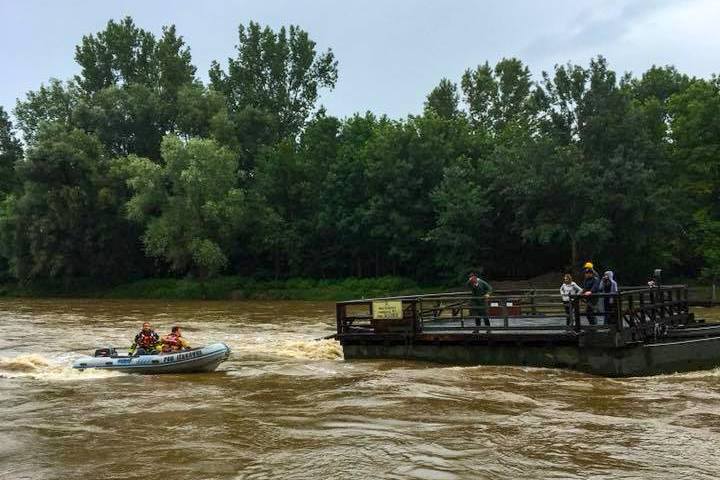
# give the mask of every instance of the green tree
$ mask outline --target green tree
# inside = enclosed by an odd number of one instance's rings
[[[127,255],[128,243],[116,221],[120,203],[113,194],[109,177],[109,165],[101,144],[96,137],[77,129],[68,129],[65,125],[49,123],[40,128],[35,142],[28,150],[26,160],[18,165],[18,175],[24,187],[16,199],[6,205],[5,224],[14,234],[10,244],[16,276],[22,281],[30,281],[37,278],[59,278],[68,281],[75,277],[111,278],[116,274],[122,275],[128,271],[122,264],[132,257]]]
[[[268,27],[263,28],[257,23],[251,21],[247,27],[240,24],[238,34],[237,57],[228,59],[227,71],[222,70],[218,62],[214,62],[209,72],[212,88],[225,94],[230,112],[238,113],[247,108],[254,108],[272,114],[277,120],[277,139],[298,133],[315,107],[321,88],[334,88],[337,78],[337,63],[331,50],[318,54],[315,43],[304,30],[296,26],[282,27],[277,33]]]
[[[287,264],[289,275],[318,274],[328,270],[324,262],[331,261],[323,251],[334,244],[334,229],[321,224],[320,218],[322,189],[326,188],[326,180],[329,168],[337,158],[339,121],[322,113],[311,121],[298,140],[288,139],[262,155],[255,173],[254,191],[275,214],[268,218],[274,223],[270,234],[264,240],[273,244],[272,255],[276,278],[281,274],[281,269]]]
[[[432,192],[431,197],[437,216],[436,225],[429,233],[428,239],[432,241],[436,251],[435,257],[437,265],[446,277],[454,279],[460,272],[466,273],[468,269],[475,268],[480,265],[486,265],[492,255],[491,246],[494,233],[492,229],[494,208],[489,198],[490,189],[487,188],[487,180],[479,176],[476,166],[466,157],[460,157],[444,170],[442,181]]]
[[[223,96],[215,91],[206,87],[199,82],[183,86],[178,92],[178,101],[177,128],[178,132],[190,137],[210,138],[214,132],[220,136],[226,133],[223,127],[227,118]],[[225,143],[231,144],[235,142],[235,138],[225,138]],[[236,132],[227,132],[227,135],[231,136]]]
[[[161,38],[157,39],[152,33],[137,27],[129,16],[118,22],[110,20],[103,31],[83,37],[81,44],[77,46],[75,58],[82,71],[74,79],[82,93],[73,117],[74,124],[88,131],[96,133],[110,151],[116,155],[134,154],[160,161],[160,141],[166,133],[179,131],[178,118],[182,107],[179,100],[187,100],[187,94],[180,98],[180,94],[196,84],[195,71],[189,49],[177,34],[175,26],[163,27]]]
[[[163,27],[163,33],[159,41],[151,32],[137,27],[129,16],[118,22],[110,20],[103,31],[83,37],[81,44],[76,47],[75,59],[81,68],[81,73],[76,76],[76,82],[86,94],[93,94],[108,87],[137,84],[156,88],[170,99],[175,97],[180,87],[194,81],[195,68],[191,63],[190,51],[176,32],[175,26]]]
[[[680,205],[684,213],[684,221],[677,230],[686,234],[687,243],[680,244],[702,260],[704,273],[716,279],[718,268],[716,251],[720,250],[717,225],[720,219],[720,80],[715,78],[710,81],[704,80],[694,80],[686,89],[671,96],[669,102],[669,111],[671,116],[672,148],[672,184],[676,193],[674,199]],[[691,260],[684,256],[685,263]]]
[[[132,154],[140,155],[160,161],[160,143],[166,129],[159,125],[160,112],[163,108],[163,102],[158,94],[144,85],[134,84],[125,87],[111,86],[96,92],[92,98],[81,100],[74,112],[74,124],[86,131],[95,133],[112,155],[121,156]]]
[[[362,277],[380,273],[379,262],[374,261],[379,250],[372,242],[368,235],[370,227],[366,213],[369,196],[367,173],[367,145],[376,134],[379,120],[369,112],[362,116],[357,114],[342,122],[337,135],[337,148],[334,160],[327,167],[324,184],[319,193],[318,223],[319,229],[336,240],[327,250],[333,260],[338,275]],[[370,264],[375,264],[375,270],[371,269]]]
[[[23,152],[21,144],[15,137],[12,124],[6,112],[0,106],[0,281],[6,280],[9,276],[14,257],[14,243],[15,233],[13,225],[15,194],[22,186],[16,173],[16,165],[22,158]]]
[[[4,109],[0,105],[0,200],[9,193],[17,189],[19,183],[15,171],[16,163],[22,158],[23,152],[21,143],[15,136],[12,123]]]
[[[272,114],[254,107],[248,107],[236,112],[228,111],[225,107],[218,111],[210,120],[209,128],[211,137],[236,153],[240,167],[239,173],[247,175],[239,177],[240,184],[246,184],[255,169],[258,158],[266,148],[270,148],[277,144],[278,138],[277,120]]]
[[[498,135],[510,124],[532,118],[535,108],[530,70],[517,58],[501,59],[492,69],[487,62],[473,70],[468,69],[463,75],[461,85],[470,116],[477,128]]]
[[[523,234],[526,238],[545,243],[561,242],[569,245],[571,266],[577,267],[580,256],[593,257],[608,264],[624,265],[629,271],[640,271],[648,268],[662,256],[655,240],[668,228],[667,207],[658,180],[657,170],[663,167],[662,150],[652,122],[647,121],[647,112],[641,103],[633,103],[633,93],[627,77],[620,81],[602,56],[592,60],[588,69],[575,65],[557,66],[553,76],[544,73],[545,82],[535,95],[542,110],[541,123],[547,143],[540,143],[542,161],[531,160],[522,167],[526,173],[517,193],[525,198],[519,210]]]
[[[447,119],[453,118],[460,114],[459,107],[459,97],[456,85],[444,77],[438,85],[428,95],[425,104],[425,115],[434,114]]]
[[[128,184],[133,194],[127,206],[128,218],[146,226],[143,240],[147,253],[152,256],[165,259],[173,270],[179,273],[192,273],[202,278],[214,276],[228,264],[228,253],[244,213],[244,193],[234,187],[238,165],[232,153],[211,140],[192,139],[185,142],[171,135],[164,138],[162,145],[163,166],[146,159],[134,156],[129,158],[127,167]]]
[[[35,140],[36,135],[41,126],[46,123],[55,123],[59,122],[71,126],[74,112],[79,100],[79,95],[76,85],[72,82],[64,83],[56,79],[51,79],[47,86],[43,85],[36,91],[28,92],[24,101],[18,101],[14,113],[17,120],[18,127],[23,134],[24,141],[28,144],[32,144]]]

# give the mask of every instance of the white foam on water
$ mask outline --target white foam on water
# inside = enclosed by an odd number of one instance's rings
[[[261,336],[250,339],[241,339],[230,344],[231,348],[236,355],[253,354],[267,356],[284,357],[296,359],[319,360],[340,360],[343,358],[341,344],[334,340],[292,339],[280,339],[269,336]]]
[[[278,354],[294,358],[298,358],[314,360],[333,360],[342,359],[342,349],[340,343],[334,340],[288,340],[279,343],[276,350]]]
[[[118,372],[95,369],[90,369],[82,371],[73,368],[67,363],[58,363],[50,360],[38,354],[25,354],[14,357],[0,357],[0,378],[24,378],[51,382],[56,381],[76,381],[100,379],[121,376],[124,374]]]

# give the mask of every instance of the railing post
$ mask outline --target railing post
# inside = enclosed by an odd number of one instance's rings
[[[416,299],[412,300],[411,306],[412,308],[412,313],[413,323],[412,328],[413,334],[422,330],[421,324],[421,319],[418,318],[418,310],[417,305],[420,300],[416,298]]]
[[[657,326],[659,322],[658,306],[658,302],[659,288],[653,287],[650,291],[650,297],[651,305],[650,310],[651,326],[647,328],[652,330],[650,337],[655,339],[656,335]]]
[[[615,294],[615,311],[614,313],[616,318],[615,319],[617,327],[616,327],[618,331],[622,331],[624,327],[623,320],[621,294],[619,292]]]
[[[647,335],[646,309],[645,292],[639,292],[640,309],[640,313],[639,318],[640,324],[639,328],[644,339]]]
[[[574,317],[575,327],[575,331],[580,331],[581,327],[580,299],[575,295],[571,295],[570,299],[571,301],[571,309]]]
[[[535,295],[536,289],[532,289],[530,290],[531,300],[531,311],[534,317],[537,313],[537,309],[535,303]]]
[[[507,299],[503,302],[503,325],[506,329],[509,325]]]
[[[461,301],[460,306],[460,324],[461,328],[464,328],[465,324],[464,326],[465,314],[464,316],[466,306],[464,301]]]
[[[665,314],[665,294],[661,287],[658,292],[659,301],[658,299],[657,307],[659,311],[659,321],[663,323],[666,315]]]
[[[337,334],[341,334],[345,333],[344,322],[345,324],[346,310],[346,305],[339,302],[336,306],[336,326]]]

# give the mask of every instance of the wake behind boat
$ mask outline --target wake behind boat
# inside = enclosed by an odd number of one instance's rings
[[[132,356],[115,354],[113,349],[101,349],[96,351],[94,356],[81,357],[73,363],[73,368],[81,370],[94,368],[99,369],[119,371],[127,373],[155,374],[170,373],[186,373],[209,372],[213,371],[224,361],[229,357],[231,350],[225,343],[215,343],[204,347],[168,353]]]

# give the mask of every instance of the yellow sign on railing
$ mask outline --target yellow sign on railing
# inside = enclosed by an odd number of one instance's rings
[[[402,301],[373,301],[372,304],[373,319],[403,319],[402,305]]]

